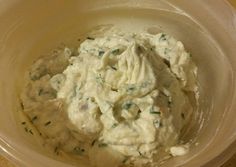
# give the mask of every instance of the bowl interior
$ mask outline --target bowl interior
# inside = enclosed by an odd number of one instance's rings
[[[19,163],[24,163],[25,166],[29,166],[33,162],[39,166],[50,166],[54,165],[61,166],[66,165],[61,162],[47,157],[43,148],[35,142],[32,137],[25,134],[19,123],[19,93],[23,85],[23,79],[24,73],[34,60],[41,56],[45,56],[63,43],[69,46],[79,46],[78,39],[83,39],[90,30],[99,25],[115,25],[121,28],[130,31],[154,30],[163,31],[170,34],[184,43],[186,50],[192,53],[193,58],[199,69],[198,74],[200,93],[199,107],[196,113],[188,132],[181,138],[186,141],[191,139],[200,144],[193,145],[189,154],[171,159],[162,166],[173,166],[173,164],[187,166],[200,166],[219,154],[220,150],[215,147],[217,143],[217,135],[221,130],[223,124],[225,129],[231,125],[228,123],[224,124],[227,117],[224,115],[229,114],[231,117],[236,115],[229,108],[232,102],[234,90],[234,76],[231,62],[229,60],[229,56],[221,46],[221,41],[217,41],[208,30],[207,28],[192,19],[172,6],[168,4],[157,2],[150,0],[141,5],[132,1],[98,1],[90,1],[86,2],[80,1],[66,1],[60,0],[42,3],[34,1],[35,2],[18,1],[12,5],[6,10],[0,14],[0,93],[0,135],[1,147],[8,155]],[[226,141],[222,140],[221,145],[227,145]]]

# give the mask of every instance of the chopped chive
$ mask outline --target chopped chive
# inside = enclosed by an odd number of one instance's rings
[[[162,127],[163,126],[162,122],[159,123],[160,127]]]
[[[114,128],[118,126],[117,122],[116,124],[115,122],[112,126],[112,128]]]
[[[88,36],[87,39],[91,40],[95,40],[95,38],[91,37]]]
[[[131,92],[135,90],[135,86],[131,85],[133,86],[129,86],[126,90],[127,92]]]
[[[59,146],[56,146],[54,149],[54,153],[57,155],[59,155]]]
[[[168,106],[170,109],[172,102],[171,101],[168,101]]]
[[[24,110],[24,106],[23,102],[20,102],[21,109]]]
[[[122,105],[123,110],[124,109],[127,110],[131,109],[129,108],[134,104],[130,101],[127,102]]]
[[[162,34],[159,39],[160,41],[164,41],[167,40],[166,35],[167,34],[162,33]]]
[[[34,121],[39,117],[35,116],[34,116],[31,121],[33,122]]]
[[[158,111],[150,111],[150,114],[156,114],[160,115],[162,113]]]
[[[168,60],[164,59],[163,58],[163,62],[169,67],[170,67],[170,62]]]
[[[43,125],[47,126],[52,123],[50,122],[52,121],[49,121],[47,122]]]
[[[136,88],[133,87],[128,88],[129,91],[132,91]]]
[[[138,114],[142,113],[141,112],[140,108],[138,111]]]
[[[98,56],[101,57],[103,56],[105,52],[103,51],[99,51]]]
[[[128,158],[129,157],[125,157],[122,162],[123,164],[127,162]]]
[[[159,111],[154,110],[154,109],[153,105],[150,110],[150,114],[156,114],[160,115],[162,113]]]
[[[25,122],[21,122],[22,125],[25,125],[27,123]]]
[[[96,139],[92,141],[91,145],[94,146],[94,145],[96,141]]]
[[[111,67],[112,69],[116,71],[118,69],[116,67],[112,66]]]
[[[150,84],[148,82],[144,82],[140,85],[141,88],[145,88]]]
[[[98,147],[104,147],[109,146],[105,143],[100,143],[99,142]]]
[[[33,131],[30,129],[29,131],[31,135],[33,135]]]
[[[138,152],[140,156],[142,156],[144,155],[139,151]]]
[[[40,97],[43,93],[43,89],[39,89],[38,94]]]
[[[114,51],[113,49],[111,53],[114,55],[116,55],[120,53],[120,49],[115,49]]]
[[[142,49],[141,46],[138,46],[137,49],[138,53],[142,53]]]
[[[55,154],[58,150],[58,146],[56,146],[54,150]]]
[[[166,48],[164,50],[164,54],[167,55],[171,50],[172,49]]]
[[[100,73],[97,77],[96,75],[96,79],[97,83],[102,84],[106,81],[104,79],[101,75]]]
[[[35,76],[32,76],[30,72],[30,78],[32,81],[36,81],[39,77]]]
[[[111,88],[112,91],[118,92],[118,89],[114,88]]]

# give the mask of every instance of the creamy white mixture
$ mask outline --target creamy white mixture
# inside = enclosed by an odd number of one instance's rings
[[[91,165],[98,167],[111,166],[151,166],[165,152],[176,156],[185,154],[188,150],[187,145],[181,146],[179,142],[179,137],[184,126],[188,124],[194,107],[190,102],[189,93],[196,94],[198,89],[196,80],[197,68],[191,60],[191,55],[185,49],[181,42],[166,34],[162,33],[152,35],[145,32],[136,34],[114,31],[97,37],[89,37],[81,43],[78,50],[66,48],[50,57],[39,59],[30,70],[27,84],[22,95],[22,100],[25,113],[46,145],[53,147],[55,153],[59,155],[65,153],[78,157],[88,158]],[[28,126],[26,122],[22,122],[27,132],[34,133]]]

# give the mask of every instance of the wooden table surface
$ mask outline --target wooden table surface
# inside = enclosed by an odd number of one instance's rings
[[[15,167],[12,163],[0,155],[0,167]],[[236,153],[232,158],[225,163],[222,167],[236,167]],[[236,0],[227,0],[235,7],[236,7]]]

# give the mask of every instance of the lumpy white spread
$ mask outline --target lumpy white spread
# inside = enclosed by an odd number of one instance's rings
[[[68,48],[59,51],[50,57],[39,59],[30,69],[28,82],[22,95],[22,99],[25,113],[46,145],[53,147],[56,154],[66,153],[75,156],[88,158],[92,166],[100,167],[109,166],[132,166],[153,165],[162,152],[170,153],[174,156],[183,155],[189,150],[186,146],[180,146],[179,139],[182,129],[189,123],[193,110],[193,105],[190,101],[189,93],[196,94],[198,90],[196,80],[197,68],[191,59],[191,54],[186,51],[182,43],[169,35],[162,33],[154,35],[146,33],[126,33],[119,31],[115,31],[96,37],[89,37],[81,43],[77,50]],[[23,124],[28,131],[32,131],[24,121]]]

